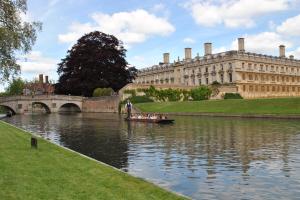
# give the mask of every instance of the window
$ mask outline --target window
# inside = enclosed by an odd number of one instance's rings
[[[242,79],[245,80],[245,74],[243,72],[242,77]]]
[[[22,104],[18,104],[18,109],[22,109]]]
[[[225,82],[224,81],[224,75],[222,74],[220,75],[221,83]]]
[[[246,64],[242,63],[242,69],[244,69],[244,65]],[[223,67],[223,65],[221,66]],[[224,68],[222,68],[222,69],[223,69]]]
[[[207,68],[206,66],[205,71],[208,72],[208,67]]]
[[[199,85],[201,85],[201,79],[197,80],[199,81]]]
[[[232,80],[232,73],[229,73],[229,81],[231,84]]]
[[[209,82],[209,79],[207,77],[206,79],[206,83],[208,86]]]
[[[249,74],[249,80],[253,80],[253,78],[252,74]]]
[[[249,91],[252,92],[253,90],[253,86],[251,84],[249,87]]]
[[[246,86],[244,84],[243,86],[243,90],[245,93],[246,89]]]

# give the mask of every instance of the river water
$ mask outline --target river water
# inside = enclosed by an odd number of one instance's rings
[[[144,178],[164,187],[191,197],[195,199],[300,199],[300,122],[296,120],[246,119],[234,118],[196,117],[175,117],[175,125],[163,125],[140,123],[130,123],[123,121],[123,117],[116,114],[81,114],[18,115],[5,120],[29,131],[37,133],[54,142],[106,163],[134,175]]]

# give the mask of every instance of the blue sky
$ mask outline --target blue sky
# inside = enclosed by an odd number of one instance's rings
[[[287,46],[287,55],[292,54],[300,60],[300,0],[191,0],[182,1],[178,0],[159,1],[155,0],[142,1],[138,0],[119,1],[109,0],[28,0],[28,11],[22,18],[27,21],[37,20],[43,22],[43,31],[39,33],[37,41],[30,54],[20,56],[19,62],[22,67],[22,77],[31,80],[40,73],[48,74],[55,82],[58,78],[56,71],[60,59],[64,58],[68,49],[75,43],[77,39],[85,33],[96,30],[115,35],[124,42],[127,49],[127,61],[138,68],[150,66],[162,61],[163,52],[169,52],[171,62],[179,57],[183,58],[185,47],[191,47],[193,56],[197,54],[203,55],[203,43],[212,41],[214,53],[238,48],[235,41],[239,37],[245,37],[246,51],[268,54],[278,55],[278,47],[281,43]]]

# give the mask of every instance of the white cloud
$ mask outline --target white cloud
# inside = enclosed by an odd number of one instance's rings
[[[52,73],[56,71],[57,69],[57,65],[58,61],[54,59],[46,57],[44,57],[40,51],[33,51],[28,54],[22,57],[22,60],[17,63],[21,66],[21,69],[22,73],[26,73],[37,74],[41,73],[46,74]]]
[[[230,1],[220,0],[221,1],[211,0],[207,1],[201,0],[195,1],[195,0],[185,4],[185,7],[191,10],[193,18],[197,24],[205,26],[214,26],[218,25],[223,24],[228,27],[251,27],[255,25],[254,18],[265,14],[272,13],[285,10],[289,8],[290,2],[293,0],[228,0]]]
[[[279,52],[278,47],[279,49],[279,45],[284,45],[288,48],[292,47],[292,43],[287,40],[284,39],[280,34],[273,32],[263,32],[258,34],[252,35],[244,35],[245,41],[245,47],[246,51],[264,54],[269,54],[278,56]],[[233,41],[231,47],[233,49],[237,49],[237,40]]]
[[[166,8],[164,4],[160,3],[156,4],[155,4],[152,9],[154,12],[160,12],[165,10]]]
[[[300,15],[297,15],[297,16],[290,18],[289,18],[285,21],[279,26],[277,28],[277,32],[278,32],[285,35],[294,36],[300,36]]]
[[[223,46],[215,48],[212,49],[212,53],[221,53],[227,51],[227,48]]]
[[[287,52],[287,56],[292,55],[294,55],[295,58],[300,59],[300,47],[297,48],[293,51],[291,51]]]
[[[194,44],[196,42],[193,38],[187,37],[183,39],[183,42],[187,44]]]
[[[106,33],[115,35],[116,37],[124,42],[127,47],[134,44],[143,42],[152,36],[166,36],[170,34],[176,30],[173,25],[169,23],[167,19],[158,17],[141,9],[139,9],[131,12],[123,12],[115,13],[111,15],[103,13],[95,13],[90,16],[94,20],[90,23],[72,23],[69,28],[69,32],[58,36],[59,41],[65,43],[69,43],[74,42],[78,39],[83,35],[92,31],[97,30]]]

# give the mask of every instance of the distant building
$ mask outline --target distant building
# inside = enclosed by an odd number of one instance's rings
[[[179,60],[170,63],[169,58],[169,53],[163,53],[163,62],[148,68],[139,70],[138,75],[134,83],[140,85],[157,85],[169,87],[209,85],[215,82],[225,85],[230,85],[236,87],[236,92],[240,93],[245,98],[275,97],[294,96],[300,96],[300,60],[296,60],[293,55],[286,57],[284,44],[279,46],[279,55],[278,57],[246,52],[244,46],[244,38],[238,38],[238,50],[227,51],[222,53],[212,54],[212,43],[204,43],[204,56],[197,55],[195,58],[192,58],[192,48],[185,48],[185,59]]]
[[[23,90],[23,95],[49,95],[54,94],[54,87],[50,82],[49,84],[48,76],[45,76],[45,80],[44,82],[44,78],[43,74],[40,74],[39,76],[39,80],[36,82],[26,84],[24,89]]]

